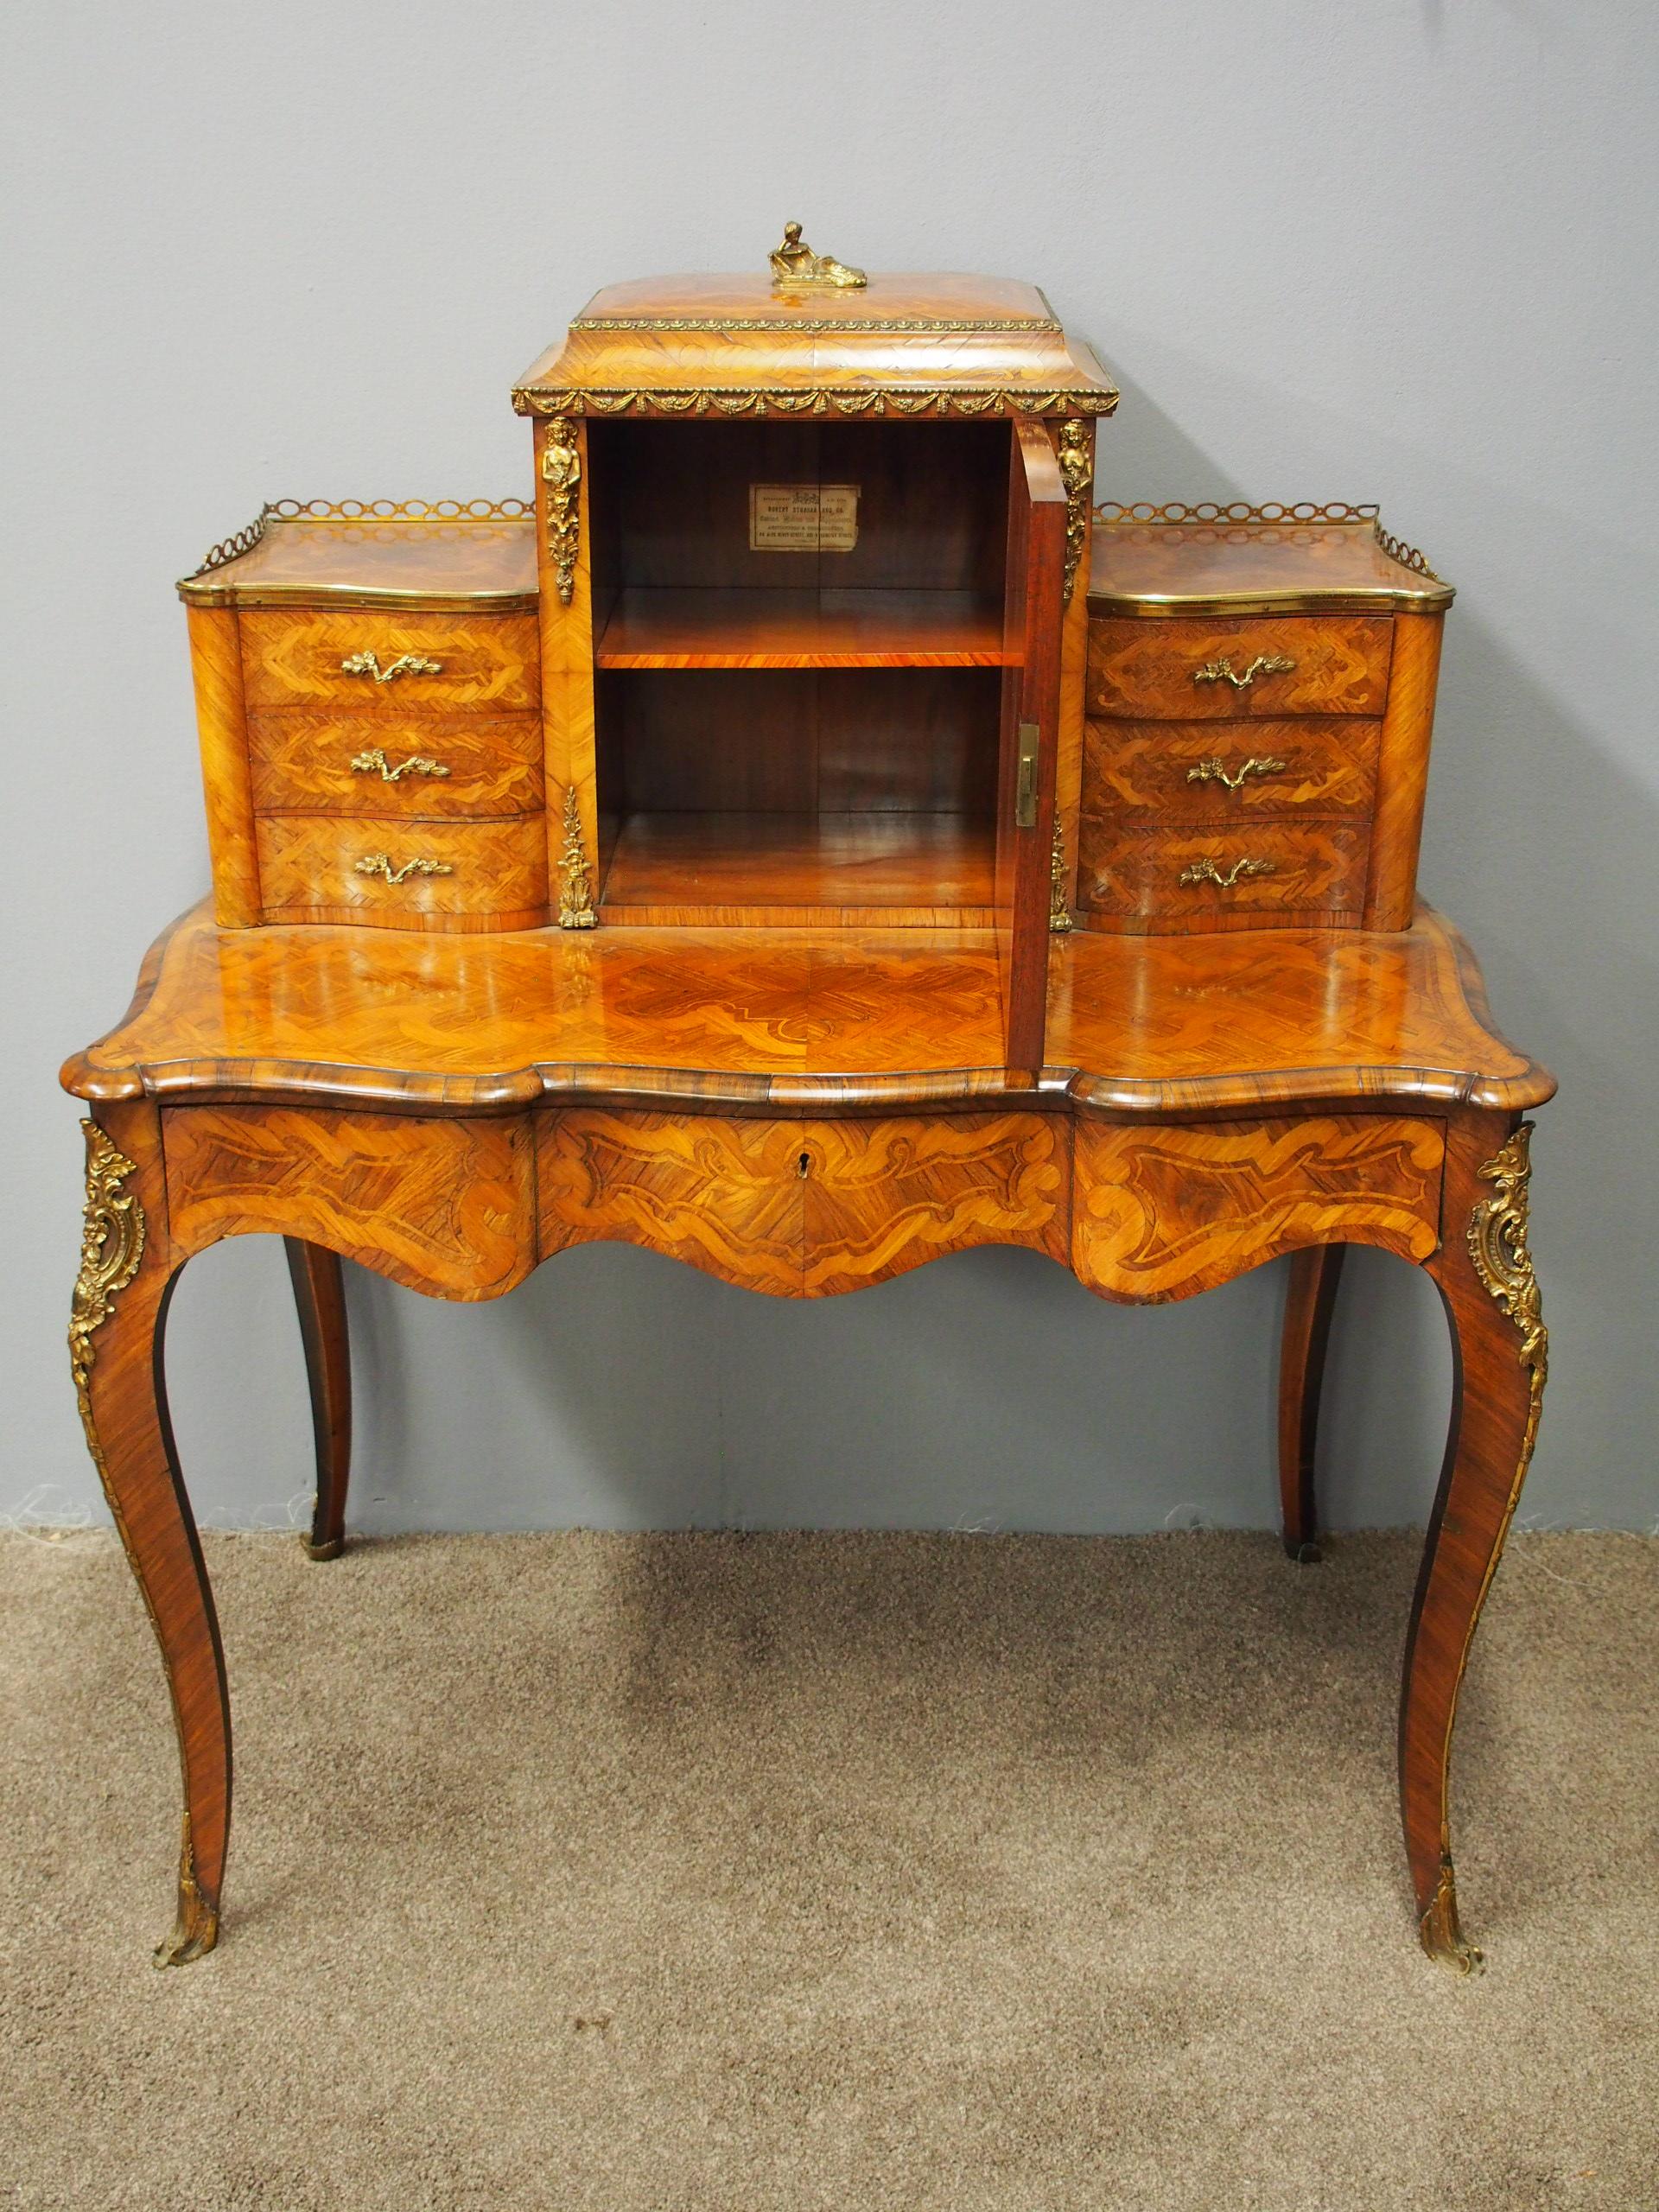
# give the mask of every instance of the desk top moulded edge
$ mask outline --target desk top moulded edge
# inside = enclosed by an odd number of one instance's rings
[[[360,957],[366,931],[340,926],[218,931],[205,905],[181,918],[151,947],[126,1016],[105,1037],[65,1063],[63,1087],[90,1103],[149,1096],[174,1102],[302,1103],[442,1114],[509,1112],[543,1102],[586,1100],[765,1114],[988,1108],[1001,1102],[1131,1117],[1258,1113],[1270,1108],[1412,1103],[1442,1113],[1463,1106],[1516,1111],[1544,1103],[1556,1088],[1549,1071],[1510,1046],[1493,1026],[1473,953],[1447,921],[1422,907],[1410,932],[1297,932],[1124,941],[1075,937],[1053,946],[1047,1063],[1036,1088],[991,1065],[885,1066],[852,1051],[837,1068],[833,1045],[812,1053],[728,1052],[725,1066],[677,1065],[673,1051],[646,1052],[654,1022],[630,1040],[626,1020],[604,1033],[620,1050],[598,1053],[574,1014],[562,1034],[560,1015],[577,963],[584,971],[568,1003],[579,1007],[611,940],[619,958],[634,958],[636,931],[578,938],[556,930],[419,941],[424,988],[454,1001],[425,1065],[386,1065],[386,988],[374,984]],[[1147,1001],[1146,964],[1166,957],[1179,963],[1166,993],[1170,1004],[1258,1006],[1262,1040],[1280,1040],[1251,1067],[1182,1054],[1123,1011]],[[1320,963],[1337,963],[1373,1023],[1392,1024],[1399,1048],[1384,1053],[1363,1032],[1319,1038],[1274,1011],[1275,987],[1262,966],[1278,950],[1318,1000],[1325,979]],[[762,974],[772,958],[804,976],[825,943],[800,931],[695,933]],[[271,1000],[327,1006],[339,1042],[311,1023],[288,1034]],[[539,1007],[505,989],[507,963],[515,988],[542,976],[550,985]],[[473,995],[481,1007],[512,1002],[519,1018],[496,1027],[468,1010]],[[909,933],[905,960],[946,960],[944,941],[931,949]],[[919,972],[895,962],[893,989],[909,990]],[[354,1010],[362,1015],[360,1052],[347,1047]],[[836,973],[823,995],[831,1006],[843,989]],[[879,969],[880,938],[863,939]],[[506,1049],[490,1065],[490,1036]]]

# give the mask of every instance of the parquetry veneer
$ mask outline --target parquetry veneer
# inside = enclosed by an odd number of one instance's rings
[[[151,949],[126,1018],[63,1070],[89,1113],[86,1212],[70,1338],[86,1435],[161,1643],[183,1759],[179,1916],[161,1961],[195,1959],[218,1939],[230,1807],[230,1708],[213,1599],[167,1415],[162,1339],[180,1267],[226,1236],[285,1237],[311,1382],[318,1487],[308,1548],[327,1559],[345,1542],[352,1410],[342,1259],[448,1300],[492,1299],[577,1243],[620,1238],[769,1295],[835,1296],[979,1244],[1025,1245],[1113,1301],[1183,1298],[1290,1255],[1278,1392],[1285,1542],[1295,1558],[1317,1557],[1315,1452],[1321,1368],[1343,1252],[1366,1243],[1424,1268],[1442,1291],[1459,1356],[1451,1436],[1408,1637],[1400,1732],[1402,1816],[1423,1945],[1465,1970],[1447,1826],[1449,1753],[1459,1680],[1537,1433],[1547,1348],[1528,1240],[1529,1124],[1554,1079],[1496,1033],[1468,948],[1414,893],[1417,846],[1447,586],[1363,508],[1091,508],[1095,429],[1116,402],[1100,365],[1028,286],[953,276],[855,278],[791,238],[766,276],[675,278],[602,293],[514,394],[532,423],[536,502],[276,507],[185,581],[215,892]]]

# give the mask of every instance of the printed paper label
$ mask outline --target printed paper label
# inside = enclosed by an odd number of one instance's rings
[[[851,551],[856,544],[859,486],[849,485],[782,485],[751,484],[749,495],[750,547],[753,550],[809,553]]]

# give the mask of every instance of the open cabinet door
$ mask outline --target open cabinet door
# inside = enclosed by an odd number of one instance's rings
[[[1060,670],[1066,494],[1053,448],[1040,425],[1019,418],[1012,425],[1005,639],[1011,660],[1003,675],[996,850],[996,892],[1007,1066],[1034,1076],[1042,1066]]]

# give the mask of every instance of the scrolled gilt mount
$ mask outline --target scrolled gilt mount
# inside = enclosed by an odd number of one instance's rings
[[[89,1381],[95,1356],[94,1336],[113,1310],[117,1295],[136,1278],[144,1251],[145,1218],[137,1197],[120,1187],[138,1169],[89,1117],[80,1122],[86,1146],[86,1186],[79,1270],[73,1291],[69,1340],[73,1374],[80,1414],[92,1455],[102,1477],[106,1470],[92,1414]]]
[[[359,753],[351,759],[349,766],[351,773],[363,775],[378,775],[385,783],[396,784],[410,774],[442,779],[448,778],[451,772],[448,766],[427,755],[412,753],[394,767],[383,747],[377,747]]]
[[[1548,1368],[1548,1332],[1542,1319],[1541,1298],[1529,1247],[1530,1137],[1533,1124],[1521,1122],[1493,1159],[1479,1169],[1480,1179],[1494,1185],[1493,1195],[1477,1203],[1466,1232],[1471,1259],[1484,1287],[1520,1332],[1519,1358],[1530,1375],[1532,1413],[1524,1443],[1521,1472],[1523,1476],[1535,1433]]]
[[[349,675],[367,677],[378,686],[387,686],[401,677],[416,677],[442,673],[442,664],[419,652],[406,652],[400,655],[383,669],[374,651],[364,649],[347,657],[340,663],[341,672]]]
[[[1230,791],[1237,791],[1251,776],[1264,778],[1283,772],[1287,765],[1284,759],[1277,756],[1252,756],[1245,760],[1235,772],[1229,772],[1220,757],[1205,759],[1187,770],[1186,779],[1189,783],[1219,782]]]
[[[803,240],[800,223],[792,220],[785,224],[783,238],[769,257],[774,284],[780,289],[849,289],[866,287],[868,281],[865,272],[814,252]]]
[[[1222,874],[1215,860],[1206,855],[1181,870],[1179,880],[1184,887],[1211,882],[1222,890],[1230,890],[1243,879],[1275,873],[1275,863],[1268,860],[1244,856],[1236,860],[1225,876]]]
[[[452,875],[454,872],[453,865],[424,856],[415,857],[396,867],[389,855],[381,852],[360,856],[353,864],[354,873],[365,877],[380,877],[390,886],[397,887],[413,876],[441,877]]]
[[[1293,658],[1282,653],[1262,654],[1258,653],[1241,673],[1233,668],[1230,656],[1224,656],[1193,671],[1192,680],[1194,683],[1226,682],[1239,692],[1249,688],[1259,676],[1294,672],[1296,664]]]

